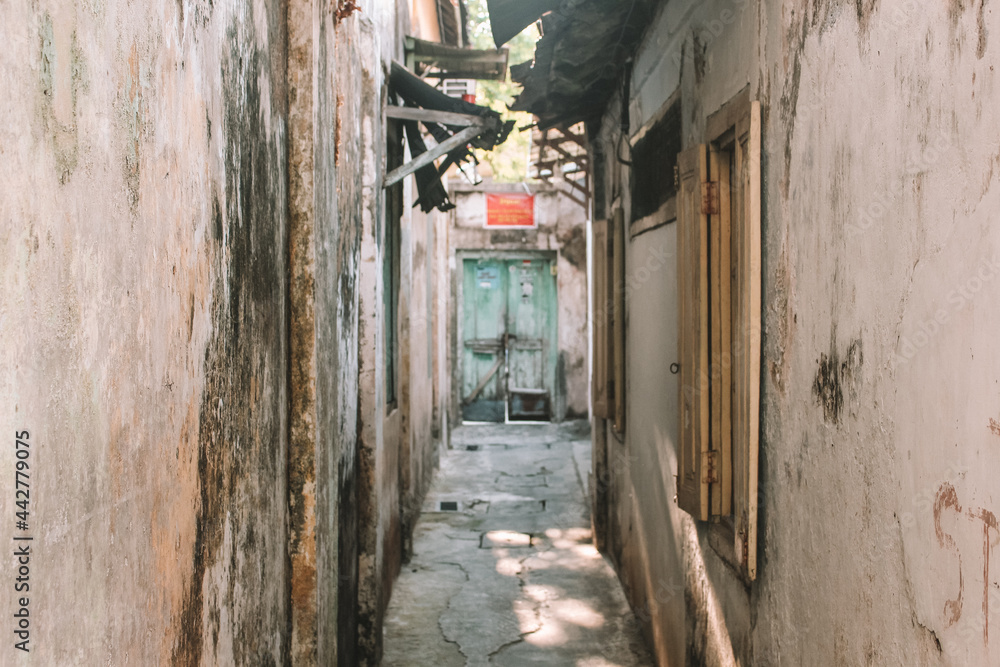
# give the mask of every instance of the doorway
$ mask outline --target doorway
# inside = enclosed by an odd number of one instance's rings
[[[459,320],[461,335],[461,379],[460,396],[462,420],[469,422],[546,421],[552,419],[557,351],[557,301],[554,257],[524,254],[516,256],[489,255],[463,258]]]

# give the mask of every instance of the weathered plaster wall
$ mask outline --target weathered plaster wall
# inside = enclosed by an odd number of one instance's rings
[[[627,295],[627,428],[622,442],[604,430],[595,442],[608,463],[595,477],[610,501],[605,541],[663,664],[991,664],[998,661],[999,584],[989,565],[997,544],[995,485],[999,362],[993,343],[997,312],[1000,237],[991,219],[1000,208],[997,169],[1000,159],[996,97],[997,17],[989,3],[765,2],[728,1],[666,4],[635,60],[632,128],[640,126],[679,85],[682,97],[684,146],[703,140],[704,119],[746,85],[763,106],[763,281],[764,319],[758,580],[748,587],[720,555],[706,525],[697,525],[674,505],[676,378],[666,370],[676,355],[675,263]],[[670,224],[630,240],[626,268],[630,278],[675,236]],[[608,200],[619,194],[628,218],[627,169],[618,169],[608,150]],[[617,105],[606,116],[601,137],[615,145]],[[655,346],[647,332],[664,331],[668,344]],[[676,640],[681,618],[687,626],[683,645]]]
[[[463,187],[452,193],[456,206],[452,214],[448,240],[451,275],[449,313],[451,345],[451,386],[456,393],[461,389],[460,355],[456,356],[458,323],[456,317],[460,307],[456,302],[462,269],[455,255],[457,250],[543,250],[555,252],[557,257],[558,346],[557,374],[553,410],[555,419],[578,418],[588,414],[587,325],[587,268],[586,211],[567,197],[560,195],[557,188],[546,186],[528,186],[536,198],[535,205],[537,229],[485,230],[486,212],[486,192],[525,192],[522,184],[490,184],[477,187]],[[461,420],[460,399],[457,393],[451,396],[451,418],[455,424]]]
[[[434,350],[432,436],[445,444],[449,442],[449,414],[451,399],[450,368],[450,351],[452,343],[448,333],[451,329],[449,312],[451,276],[449,267],[450,227],[450,213],[438,213],[433,218],[433,253],[431,257],[433,288],[432,350]]]
[[[286,276],[287,193],[283,10],[276,2],[95,3],[15,2],[2,9],[5,42],[0,122],[0,244],[4,256],[0,321],[4,424],[31,432],[32,659],[37,664],[138,662],[276,664],[288,655],[286,571]],[[13,559],[3,559],[0,573],[13,581]],[[13,516],[12,491],[0,501],[6,515]]]
[[[4,369],[0,393],[11,428],[31,433],[32,654],[36,664],[120,662],[199,664],[377,664],[383,612],[402,553],[399,443],[402,414],[386,414],[380,379],[384,325],[381,305],[383,72],[390,58],[398,58],[408,17],[404,2],[321,3],[296,1],[215,3],[16,3],[1,10],[3,33],[17,47],[0,56],[6,95],[0,103],[0,249],[4,254],[0,325]],[[413,482],[403,493],[418,507],[434,464],[428,337],[413,321],[408,362],[414,376],[409,434]],[[411,303],[423,307],[430,301],[427,229],[413,235]],[[3,561],[0,571],[13,580],[12,561]],[[3,497],[0,506],[13,515],[13,497]]]
[[[768,539],[755,651],[761,661],[780,653],[799,659],[818,650],[842,662],[988,664],[1000,662],[998,577],[989,564],[1000,536],[996,527],[998,380],[1000,364],[992,333],[998,324],[1000,234],[993,220],[1000,209],[997,79],[999,17],[990,3],[903,3],[897,5],[824,3],[795,13],[770,5],[760,20],[769,26],[761,90],[769,99],[765,285],[767,292],[763,435],[768,444],[764,468]],[[832,600],[830,605],[812,605],[798,589],[806,579],[813,598]],[[821,523],[806,519],[833,514]]]
[[[289,67],[291,222],[291,406],[290,535],[293,660],[306,664],[356,664],[358,637],[358,374],[359,297],[357,288],[362,190],[361,171],[341,166],[361,159],[360,128],[364,114],[376,113],[373,103],[362,109],[361,98],[378,99],[378,88],[357,55],[365,32],[361,17],[326,3],[300,2],[288,6],[290,52]]]
[[[416,209],[410,209],[411,213],[404,222],[402,231],[403,277],[400,311],[401,342],[406,352],[403,368],[401,399],[406,405],[402,418],[399,483],[401,528],[404,541],[402,559],[408,561],[411,550],[409,542],[438,461],[440,434],[434,436],[434,367],[437,354],[434,348],[433,328],[436,285],[434,279],[435,224],[445,222],[446,216],[434,212],[425,214]],[[414,201],[416,192],[408,188],[403,201]]]

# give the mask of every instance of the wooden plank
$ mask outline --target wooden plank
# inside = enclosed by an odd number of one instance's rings
[[[680,308],[678,345],[680,365],[680,436],[677,450],[678,466],[677,489],[678,505],[696,519],[705,520],[709,519],[709,487],[702,473],[702,463],[709,446],[708,323],[708,219],[701,212],[701,183],[707,178],[707,153],[705,145],[698,145],[680,153],[678,159],[680,186],[677,197],[678,281]]]
[[[413,173],[454,149],[467,143],[485,131],[483,126],[468,127],[441,143],[416,157],[409,162],[389,172],[385,177],[383,187],[388,188],[408,175]]]
[[[566,178],[563,180],[569,185],[575,189],[579,191],[585,196],[589,196],[589,192],[585,185],[583,185],[573,180]],[[564,171],[564,176],[567,174]]]
[[[503,355],[498,355],[496,360],[471,393],[470,395],[463,400],[463,404],[468,404],[475,400],[478,395],[497,371],[498,371],[503,361]]]
[[[758,487],[759,422],[760,406],[761,321],[761,213],[762,209],[761,190],[761,113],[759,101],[754,100],[751,106],[751,119],[748,158],[749,176],[747,222],[749,240],[749,322],[750,346],[749,355],[749,440],[748,463],[748,546],[747,575],[752,580],[756,578]]]
[[[747,216],[749,183],[747,131],[739,132],[748,128],[738,126],[736,152],[737,190],[735,197],[739,203],[733,223],[732,257],[734,264],[733,322],[737,332],[734,344],[735,352],[733,374],[733,429],[735,548],[736,559],[745,575],[747,563],[745,553],[749,554],[748,515],[748,497],[749,406],[749,361],[748,356],[750,345],[748,334],[749,295],[748,282],[748,231]]]
[[[675,220],[677,216],[677,196],[670,198],[662,204],[657,211],[641,218],[637,220],[633,220],[630,225],[630,236],[633,238],[643,233],[669,223]]]
[[[487,120],[480,116],[413,107],[407,107],[388,105],[386,109],[386,118],[437,123],[453,126],[484,126]]]
[[[620,207],[613,214],[613,280],[612,285],[614,306],[613,310],[614,378],[614,429],[619,432],[625,432],[625,410],[626,388],[625,361],[625,254],[624,213]]]
[[[720,213],[718,217],[719,249],[718,271],[719,277],[719,295],[718,324],[721,354],[713,378],[718,378],[718,391],[713,391],[713,397],[719,404],[721,431],[719,435],[719,476],[718,493],[712,493],[719,498],[719,516],[728,516],[732,514],[732,397],[732,377],[733,353],[731,325],[732,321],[732,282],[731,233],[732,221],[730,163],[732,152],[727,151],[718,153],[717,175],[719,184]]]
[[[586,152],[588,148],[585,138],[578,135],[574,133],[568,129],[559,128],[562,133],[567,140],[571,141],[582,148]]]
[[[760,103],[752,102],[748,119],[738,123],[736,163],[739,203],[733,229],[734,295],[733,321],[736,332],[733,343],[736,363],[733,370],[734,396],[733,429],[735,548],[744,575],[752,581],[756,576],[759,423],[761,278],[760,249],[760,226],[761,204],[760,179]]]
[[[750,105],[749,96],[749,86],[745,86],[742,90],[706,119],[705,135],[707,139],[714,140],[731,128],[735,127],[741,119],[748,115]]]
[[[660,122],[666,115],[674,104],[680,97],[680,86],[678,86],[672,94],[664,101],[656,112],[632,134],[629,140],[632,147],[644,138],[646,134]]]
[[[709,434],[711,451],[716,453],[715,458],[718,464],[722,463],[720,457],[722,448],[721,439],[723,428],[719,382],[723,351],[720,321],[723,304],[721,286],[723,267],[721,263],[721,226],[719,222],[722,215],[714,214],[709,217],[709,333],[710,355],[709,380],[710,384],[709,401],[711,416]],[[719,184],[719,165],[721,154],[714,145],[709,147],[709,181]],[[713,518],[720,518],[722,509],[721,494],[712,492],[710,513]],[[702,471],[710,484],[718,484],[718,478],[709,471]],[[714,472],[718,474],[718,466]]]

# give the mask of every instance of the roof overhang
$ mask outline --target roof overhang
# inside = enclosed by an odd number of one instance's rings
[[[622,70],[638,45],[656,10],[663,0],[635,0],[631,2],[612,0],[562,0],[557,10],[542,16],[542,36],[537,43],[533,61],[511,66],[511,78],[524,87],[511,109],[530,112],[537,117],[540,128],[571,125],[577,122],[594,120],[602,114],[610,97],[623,84]],[[516,0],[493,0],[504,3]]]
[[[499,48],[541,17],[545,13],[555,10],[560,6],[562,0],[487,0],[487,4],[492,32],[495,44]]]
[[[450,97],[422,80],[398,62],[392,62],[389,81],[390,99],[401,101],[400,105],[392,104],[386,108],[386,117],[402,122],[412,158],[410,162],[399,167],[385,175],[383,186],[388,188],[408,175],[414,174],[419,197],[416,203],[425,213],[434,208],[444,211],[454,208],[440,179],[450,165],[463,162],[472,157],[472,148],[491,150],[505,141],[515,121],[503,121],[499,113],[490,108]],[[429,135],[434,138],[436,145],[428,149],[417,123],[422,124]],[[437,158],[443,158],[440,165],[433,164]]]

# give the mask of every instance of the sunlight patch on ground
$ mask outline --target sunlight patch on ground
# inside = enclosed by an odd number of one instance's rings
[[[550,606],[553,615],[563,621],[587,628],[594,629],[601,627],[605,621],[605,617],[583,601],[574,599],[566,599],[552,602]]]
[[[551,619],[545,619],[544,623],[538,631],[524,637],[524,641],[532,645],[543,648],[549,648],[562,646],[566,644],[568,639],[567,635],[564,631],[561,623],[555,622]]]
[[[504,530],[494,530],[486,533],[483,538],[483,546],[506,547],[526,547],[530,546],[530,537],[528,534],[514,531]]]
[[[497,562],[496,567],[496,571],[500,574],[507,576],[517,576],[522,570],[522,566],[519,560],[511,557],[500,557]]]
[[[589,657],[576,660],[575,667],[621,667],[621,663],[609,661],[603,657]]]

